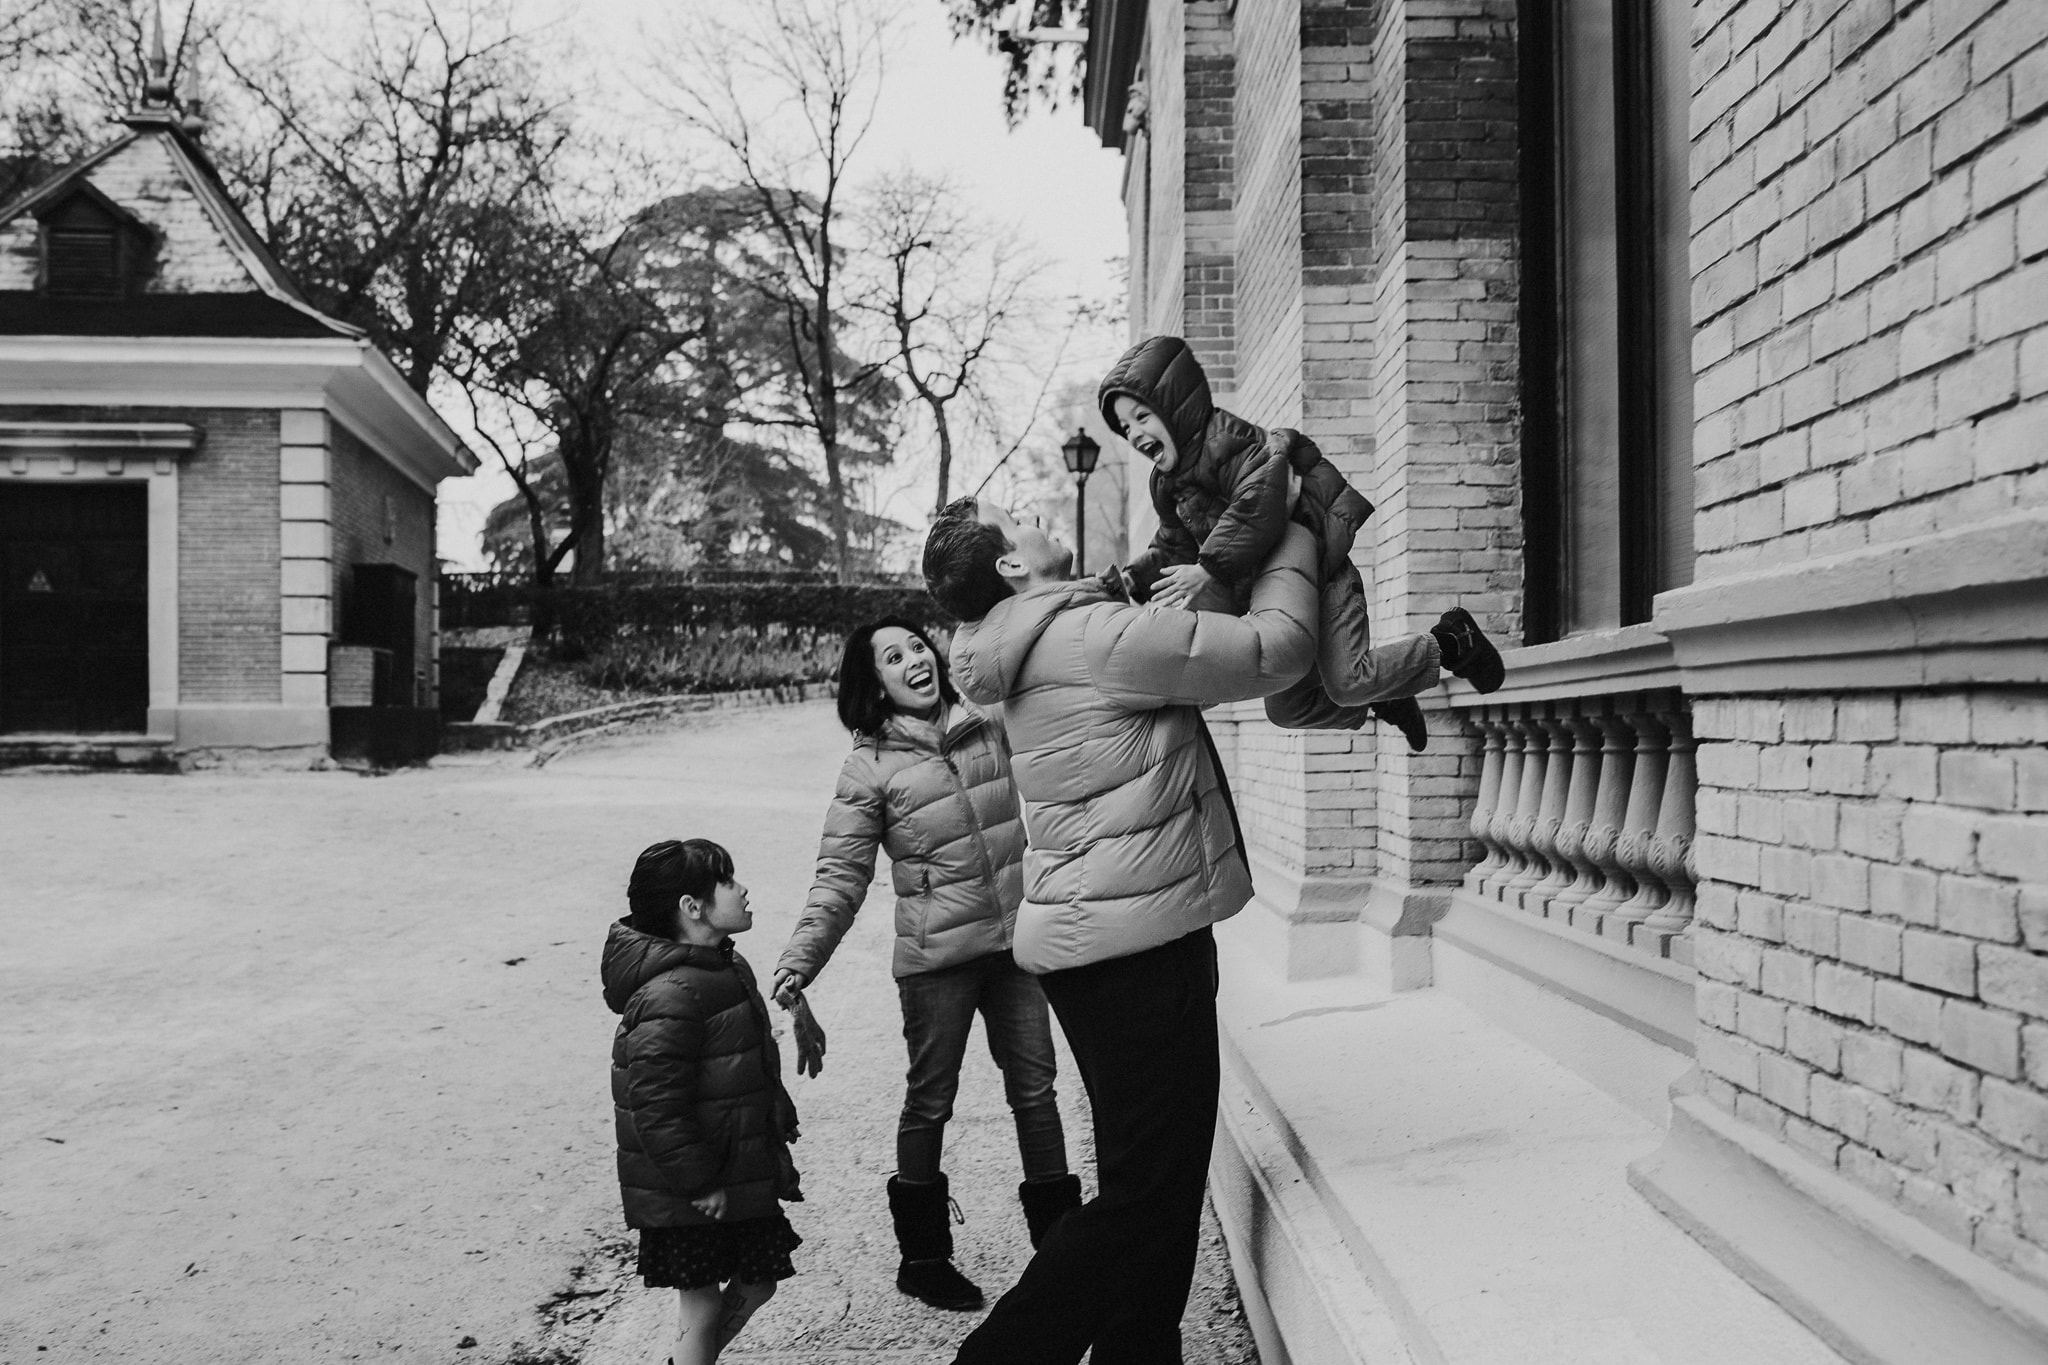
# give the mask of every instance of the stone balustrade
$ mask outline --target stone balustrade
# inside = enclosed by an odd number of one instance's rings
[[[1661,957],[1689,958],[1688,944],[1674,948],[1693,920],[1696,875],[1691,864],[1696,778],[1690,716],[1683,694],[1669,689],[1557,700],[1494,703],[1466,711],[1483,740],[1483,765],[1470,829],[1486,853],[1463,879],[1468,892]]]

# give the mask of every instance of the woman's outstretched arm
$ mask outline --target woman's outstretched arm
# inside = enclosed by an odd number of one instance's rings
[[[855,750],[842,768],[835,794],[825,819],[811,892],[797,925],[776,964],[778,987],[785,971],[801,978],[799,986],[813,982],[850,928],[874,878],[878,850],[887,829],[884,794],[860,748]]]

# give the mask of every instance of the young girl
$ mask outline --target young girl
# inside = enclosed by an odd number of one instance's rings
[[[696,839],[657,843],[640,854],[628,886],[629,914],[610,927],[601,972],[606,1002],[621,1018],[613,1046],[611,1073],[622,1197],[627,1224],[640,1230],[639,1272],[648,1286],[679,1290],[679,1323],[671,1365],[709,1365],[783,1279],[795,1273],[788,1254],[801,1243],[777,1201],[802,1199],[787,1145],[797,1137],[796,1111],[780,1079],[780,1061],[764,1002],[730,937],[752,926],[747,890],[735,881],[731,855],[715,842]]]
[[[1305,435],[1285,429],[1266,430],[1214,405],[1206,375],[1184,340],[1156,335],[1128,349],[1101,383],[1097,400],[1105,420],[1154,466],[1149,488],[1160,525],[1151,544],[1121,575],[1133,600],[1244,612],[1251,582],[1292,519],[1306,525],[1321,540],[1323,587],[1317,669],[1299,684],[1267,701],[1268,718],[1285,729],[1358,728],[1370,713],[1402,730],[1411,750],[1425,749],[1428,729],[1414,695],[1438,683],[1440,669],[1467,678],[1481,693],[1495,691],[1504,680],[1501,657],[1463,608],[1453,607],[1428,633],[1375,647],[1370,641],[1362,578],[1349,557],[1353,539],[1373,509]]]
[[[1012,928],[1021,896],[1022,826],[1004,738],[990,718],[960,702],[929,636],[909,620],[891,617],[859,626],[846,641],[839,678],[838,715],[855,737],[826,820],[810,899],[777,965],[775,994],[789,1006],[820,973],[850,926],[874,879],[877,850],[886,850],[893,864],[896,939],[893,962],[909,1055],[907,1089],[897,1135],[897,1173],[886,1189],[901,1256],[898,1290],[938,1307],[968,1310],[982,1304],[981,1291],[952,1265],[949,1192],[940,1157],[973,1019],[978,1010],[1013,1113],[1025,1178],[1018,1190],[1033,1246],[1080,1200],[1079,1179],[1069,1172],[1054,1087],[1055,1065],[1047,1002],[1035,978],[1018,967],[1011,955]]]

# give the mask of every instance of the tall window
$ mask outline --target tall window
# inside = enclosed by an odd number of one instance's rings
[[[1686,7],[1615,0],[1524,0],[1521,6],[1524,278],[1522,344],[1529,643],[1648,620],[1655,593],[1691,581],[1692,558],[1691,397],[1687,137],[1689,40]]]

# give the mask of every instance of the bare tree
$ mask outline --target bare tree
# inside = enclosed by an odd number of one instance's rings
[[[1008,368],[1014,341],[1038,325],[1044,302],[1033,289],[1043,266],[1021,243],[1016,233],[983,222],[961,207],[962,197],[946,179],[905,172],[884,180],[868,190],[863,214],[870,275],[854,306],[879,321],[886,339],[889,365],[927,412],[938,447],[934,514],[949,502],[955,447],[954,403],[963,403],[988,416],[994,408],[987,381]]]
[[[371,331],[417,392],[427,393],[456,335],[473,318],[496,308],[508,287],[506,232],[546,212],[569,132],[558,101],[549,95],[529,39],[514,26],[509,0],[470,0],[446,14],[429,0],[360,0],[355,45],[338,60],[319,59],[301,35],[281,31],[268,54],[249,56],[217,48],[246,113],[236,136],[215,141],[216,158],[252,218],[320,306]]]
[[[666,416],[674,391],[665,381],[672,359],[694,335],[668,302],[679,291],[671,277],[691,264],[668,251],[658,223],[640,219],[598,247],[586,248],[571,225],[532,223],[522,241],[503,243],[521,286],[500,299],[500,310],[473,319],[450,354],[452,374],[469,399],[479,432],[498,454],[526,505],[537,582],[545,587],[573,551],[572,581],[586,585],[600,580],[606,564],[606,493],[622,432],[632,423]],[[558,537],[549,521],[559,508],[569,523]],[[543,475],[560,478],[561,489],[550,490]],[[482,410],[486,402],[496,404],[496,422]]]
[[[871,0],[761,0],[736,17],[728,7],[701,6],[656,44],[660,58],[650,97],[687,129],[706,140],[750,195],[761,221],[781,242],[783,270],[754,282],[780,306],[802,383],[804,423],[814,435],[825,465],[830,523],[841,577],[851,576],[853,563],[842,399],[873,378],[874,365],[848,365],[837,336],[846,286],[841,260],[848,209],[848,172],[874,116],[890,22]]]

